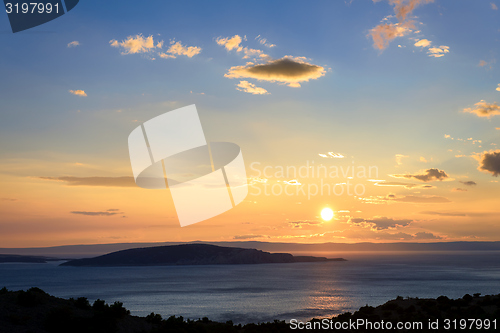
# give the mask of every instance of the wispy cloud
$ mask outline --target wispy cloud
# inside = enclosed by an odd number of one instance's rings
[[[166,52],[162,52],[159,50],[163,49],[164,42],[163,40],[155,41],[153,35],[145,37],[141,34],[136,34],[138,35],[128,37],[120,42],[114,39],[109,42],[112,47],[121,48],[122,50],[121,54],[139,54],[137,53],[148,54],[153,61],[155,58],[151,56],[156,54],[162,58],[175,58],[178,56],[183,55],[190,58],[198,54],[202,51],[202,48],[197,46],[189,46],[183,45],[181,41],[172,40],[169,47]]]
[[[496,4],[492,2],[490,4],[492,9],[494,10],[498,10],[498,8]]]
[[[180,41],[176,42],[172,41],[171,45],[167,51],[168,54],[174,55],[174,59],[176,54],[177,55],[184,55],[190,58],[200,53],[202,49],[201,47],[193,46],[184,46]]]
[[[379,50],[384,50],[389,44],[392,40],[398,37],[402,37],[409,34],[413,30],[414,26],[412,22],[405,22],[401,23],[382,23],[371,29],[369,34],[373,40],[373,47]]]
[[[241,46],[243,39],[246,40],[246,38],[243,38],[238,35],[234,35],[233,37],[219,37],[215,40],[217,44],[225,47],[228,52],[234,50],[238,53],[243,53],[243,59],[256,58],[269,58],[262,50],[245,47]],[[264,42],[260,44],[265,44]]]
[[[449,53],[449,46],[444,46],[442,45],[438,47],[431,47],[428,49],[428,53],[430,57],[436,57],[434,58],[442,57],[447,53]]]
[[[109,42],[112,47],[123,48],[122,54],[128,54],[145,53],[162,46],[162,42],[160,42],[155,45],[154,40],[152,35],[145,37],[140,34],[135,35],[137,36],[128,36],[124,41],[123,39],[121,43],[116,40],[112,40]]]
[[[80,45],[81,44],[77,41],[73,41],[67,44],[68,49],[69,48],[75,47]]]
[[[395,23],[385,23],[388,17],[385,18],[382,23],[371,29],[369,34],[372,38],[374,43],[374,48],[381,50],[385,49],[393,39],[407,35],[414,29],[414,22],[408,18],[417,6],[428,3],[433,2],[433,0],[388,0],[389,4],[393,6],[394,13],[399,22]],[[375,3],[381,0],[373,0]]]
[[[401,154],[396,154],[395,157],[397,165],[402,165],[402,159],[405,158],[409,157],[409,156]]]
[[[425,182],[433,181],[437,181],[437,180],[441,181],[449,177],[446,173],[445,171],[434,168],[431,168],[426,170],[419,174],[401,174],[391,175],[392,177],[401,178],[416,179]]]
[[[380,181],[373,184],[376,186],[388,186],[390,187],[395,186],[399,186],[404,187],[408,189],[417,188],[421,188],[425,189],[434,188],[434,186],[430,185],[426,185],[409,183],[397,182],[384,181]]]
[[[237,85],[237,90],[257,95],[269,94],[267,90],[263,88],[257,86],[247,81],[240,81]]]
[[[467,186],[475,186],[478,184],[474,181],[458,181],[461,183]]]
[[[292,57],[288,56],[281,59],[269,61],[263,64],[255,64],[250,62],[243,66],[237,66],[231,67],[224,77],[233,78],[251,78],[264,81],[283,83],[291,87],[301,87],[300,82],[306,82],[317,79],[325,75],[326,72],[324,67],[308,63],[303,57]]]
[[[404,227],[409,225],[414,220],[406,219],[396,220],[391,218],[383,217],[375,217],[371,219],[355,218],[351,218],[349,221],[350,223],[359,224],[363,223],[369,225],[372,229],[376,230],[393,229],[399,227]]]
[[[344,155],[343,155],[339,153],[329,152],[325,154],[321,153],[317,154],[321,157],[326,158],[344,158]]]
[[[496,102],[494,103],[487,103],[486,101],[482,100],[481,101],[475,104],[474,103],[475,108],[465,108],[462,112],[471,113],[476,115],[479,117],[484,117],[489,118],[493,116],[500,115],[500,107]]]
[[[426,39],[421,39],[414,43],[414,46],[421,47],[429,47],[431,45],[431,41],[430,41]]]
[[[496,88],[496,91],[500,91],[500,82]]]
[[[65,176],[63,177],[38,177],[41,179],[46,180],[63,182],[70,186],[95,186],[118,187],[136,187],[136,185],[133,177],[126,177],[128,176],[120,177],[81,177]]]
[[[95,216],[112,216],[116,215],[123,214],[123,212],[121,212],[117,209],[109,209],[105,211],[71,211],[70,213],[78,215]]]
[[[87,95],[84,90],[69,90],[70,93],[74,95],[85,97],[87,97]]]

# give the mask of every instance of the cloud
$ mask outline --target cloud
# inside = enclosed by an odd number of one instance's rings
[[[240,81],[240,83],[238,84],[236,89],[240,91],[246,92],[252,94],[258,95],[269,94],[267,90],[263,88],[257,86],[247,81]]]
[[[177,42],[171,42],[172,45],[170,47],[167,51],[167,53],[174,55],[184,55],[190,58],[200,53],[202,49],[201,47],[192,46],[186,47],[188,46],[183,46],[181,42],[179,41]]]
[[[145,53],[162,46],[163,42],[160,42],[155,46],[152,34],[148,37],[143,37],[142,34],[139,34],[134,37],[133,36],[129,36],[124,40],[121,43],[116,40],[112,40],[109,42],[112,47],[123,48],[122,54],[128,54]]]
[[[137,187],[133,177],[123,176],[125,177],[80,177],[66,176],[64,177],[39,177],[40,179],[47,180],[64,182],[70,186],[94,186],[117,187]]]
[[[239,52],[241,52],[243,48],[241,45],[242,39],[239,35],[235,35],[232,37],[228,37],[224,38],[220,37],[215,40],[217,44],[225,47],[227,51],[230,51],[234,49]]]
[[[406,196],[399,198],[393,198],[392,201],[404,202],[409,203],[446,203],[450,202],[450,200],[444,197],[436,196],[420,196],[408,195],[410,196]]]
[[[216,40],[217,44],[225,47],[228,52],[234,50],[239,53],[242,52],[244,53],[243,59],[255,58],[257,57],[262,58],[266,58],[270,57],[261,50],[241,46],[242,38],[238,35],[234,35],[236,36],[223,38],[219,36]],[[268,45],[264,43],[260,40],[261,44]],[[268,47],[275,46],[273,45]]]
[[[397,165],[402,165],[402,159],[405,158],[409,157],[410,156],[400,154],[396,154],[395,157]]]
[[[478,65],[479,67],[483,67],[487,65],[488,63],[484,60],[480,60]]]
[[[457,188],[453,188],[452,191],[455,192],[464,192],[468,191],[467,189]]]
[[[162,58],[167,59],[171,58],[175,59],[176,57],[176,56],[171,54],[165,53],[163,53],[159,52],[158,55]]]
[[[253,78],[259,80],[272,82],[276,81],[287,85],[291,87],[300,87],[300,82],[307,82],[312,79],[317,79],[325,75],[326,71],[323,67],[306,62],[303,57],[291,57],[287,56],[277,60],[272,60],[262,64],[255,64],[250,62],[243,66],[237,66],[231,67],[224,77],[233,78]]]
[[[500,150],[492,150],[490,151],[486,151],[482,153],[475,156],[474,157],[478,160],[479,164],[478,170],[488,172],[492,174],[493,176],[497,177],[500,173]]]
[[[0,201],[7,201],[11,202],[18,201],[18,199],[12,198],[0,198]]]
[[[410,183],[396,182],[382,181],[380,181],[373,184],[376,186],[400,186],[404,187],[408,189],[415,188],[432,188],[435,186],[427,185],[423,185]]]
[[[397,18],[401,21],[405,21],[410,14],[412,13],[415,8],[423,4],[425,4],[433,2],[435,0],[389,0],[389,4],[394,6],[394,11],[395,13]]]
[[[343,155],[339,153],[329,152],[326,154],[319,153],[318,155],[324,158],[344,158],[344,155]]]
[[[94,216],[111,216],[121,214],[123,214],[123,212],[119,212],[115,210],[111,209],[113,210],[101,211],[96,212],[86,211],[71,211],[70,213],[79,215]]]
[[[500,91],[500,82],[496,88],[496,91]]]
[[[287,223],[293,227],[291,228],[302,228],[305,226],[318,226],[322,224],[322,222],[315,220],[305,220],[301,221],[292,221]]]
[[[492,2],[490,3],[492,10],[498,10],[498,8],[496,4]]]
[[[429,47],[431,45],[431,41],[430,41],[426,39],[420,39],[422,40],[418,40],[414,45],[414,46],[421,47]]]
[[[266,38],[262,38],[259,34],[255,39],[259,41],[259,43],[267,47],[271,48],[276,46],[275,44],[269,43],[268,42]]]
[[[478,184],[474,181],[458,181],[461,183],[467,186],[474,186]]]
[[[390,5],[394,6],[393,10],[398,20],[398,23],[382,23],[370,30],[369,34],[372,38],[374,43],[374,48],[381,50],[385,49],[393,39],[404,36],[410,33],[414,27],[414,21],[408,20],[409,16],[415,8],[423,4],[433,2],[433,0],[389,0]],[[376,2],[380,0],[373,0]],[[383,21],[387,19],[386,17]]]
[[[78,96],[87,97],[87,95],[84,90],[69,90],[70,93]]]
[[[247,239],[262,238],[266,236],[261,235],[238,235],[233,237],[234,240],[243,240]]]
[[[500,214],[499,212],[446,212],[426,211],[422,211],[424,212],[420,212],[420,214],[433,215],[448,217],[478,217],[495,216]]]
[[[442,45],[438,47],[430,47],[428,50],[429,56],[439,58],[437,57],[442,57],[447,53],[449,53],[449,46],[444,46]]]
[[[361,223],[365,223],[370,225],[372,229],[376,230],[393,229],[397,227],[404,227],[409,225],[414,220],[405,219],[399,220],[395,220],[391,218],[383,217],[375,217],[370,219],[351,218],[349,222],[357,224]]]
[[[475,104],[475,108],[464,108],[463,112],[475,114],[479,117],[485,117],[489,118],[496,115],[500,115],[500,107],[496,102],[494,103],[487,103],[486,101],[482,100],[481,101]]]
[[[373,196],[367,197],[361,198],[363,197],[358,197],[358,199],[365,203],[372,204],[388,204],[397,202],[422,204],[423,203],[447,203],[452,201],[444,197],[436,196],[417,196],[413,195],[403,196],[398,196],[394,194],[389,194],[386,196]]]
[[[433,239],[435,240],[442,239],[442,237],[429,232],[417,232],[414,236],[413,234],[413,239],[420,240],[428,240]]]
[[[370,30],[369,36],[371,36],[373,40],[373,47],[380,50],[384,50],[393,39],[404,36],[410,33],[414,27],[412,22],[407,22],[403,24],[399,23],[384,23],[377,26]]]
[[[67,44],[67,46],[68,48],[75,47],[81,44],[77,41],[73,41]]]
[[[431,168],[424,171],[426,173],[422,174],[410,174],[394,175],[390,175],[397,178],[407,178],[411,179],[411,178],[419,180],[425,182],[434,181],[438,180],[441,181],[449,177],[446,173],[445,171],[436,169],[437,168]]]

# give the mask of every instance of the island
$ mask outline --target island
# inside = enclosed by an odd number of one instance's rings
[[[346,261],[342,258],[337,258],[329,259],[325,257],[301,256],[294,256],[288,253],[270,253],[259,250],[233,247],[227,247],[205,244],[183,244],[177,245],[128,249],[115,252],[91,258],[70,260],[61,264],[61,266],[91,266],[95,267],[114,266],[150,266],[173,265],[224,265],[247,264],[290,263],[311,262]]]

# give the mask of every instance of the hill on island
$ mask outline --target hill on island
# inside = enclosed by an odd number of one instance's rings
[[[345,261],[341,258],[329,259],[325,257],[297,256],[286,253],[271,253],[253,249],[229,247],[224,247],[206,244],[184,244],[178,245],[129,249],[115,252],[92,258],[79,259],[71,260],[60,265],[63,266],[144,266],[167,265],[202,265],[247,264],[282,263],[311,262],[338,261]]]

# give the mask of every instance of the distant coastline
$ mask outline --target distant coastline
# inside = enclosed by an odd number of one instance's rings
[[[460,242],[432,242],[424,243],[404,242],[382,243],[317,243],[313,244],[305,243],[281,243],[254,241],[229,241],[223,242],[196,241],[192,242],[167,242],[145,243],[121,243],[74,245],[69,245],[45,247],[15,248],[0,248],[0,254],[10,254],[36,256],[57,257],[71,258],[72,259],[93,257],[109,253],[133,248],[162,246],[186,244],[197,244],[201,243],[229,247],[250,248],[270,252],[305,253],[312,255],[315,253],[328,252],[332,253],[339,252],[363,251],[376,252],[401,251],[419,251],[423,252],[434,251],[500,251],[500,241],[491,241],[485,242],[481,241],[471,242],[464,241]]]

